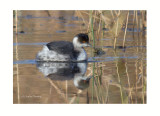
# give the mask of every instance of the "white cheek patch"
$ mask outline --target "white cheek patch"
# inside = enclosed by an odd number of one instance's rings
[[[81,47],[81,43],[78,41],[78,37],[74,37],[73,40],[73,45],[76,47]]]

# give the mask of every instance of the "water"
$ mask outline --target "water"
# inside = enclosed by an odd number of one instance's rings
[[[133,24],[132,16],[133,18],[133,11],[130,11],[129,25],[127,30],[125,48],[122,48],[123,39],[124,33],[124,29],[122,28],[121,32],[117,39],[117,48],[115,51],[113,45],[113,40],[108,32],[108,28],[104,30],[104,36],[94,36],[97,38],[96,43],[96,50],[93,50],[93,48],[84,48],[87,52],[88,58],[88,62],[74,63],[55,63],[51,62],[45,63],[37,63],[35,59],[37,52],[41,50],[43,45],[44,45],[48,42],[61,40],[72,41],[73,36],[79,33],[84,32],[88,29],[88,25],[85,25],[84,21],[89,22],[89,17],[85,12],[89,11],[82,11],[83,18],[75,11],[18,11],[18,29],[17,42],[16,39],[16,27],[15,20],[14,18],[13,41],[13,103],[30,104],[38,104],[36,103],[44,104],[65,103],[82,104],[82,103],[89,104],[93,104],[102,103],[106,104],[121,103],[146,103],[146,41],[145,37],[141,36],[138,37],[138,31],[141,31],[135,27],[134,31],[132,28]],[[78,83],[77,72],[81,70],[80,80]],[[91,45],[94,41],[90,41]],[[140,17],[139,13],[137,17]]]

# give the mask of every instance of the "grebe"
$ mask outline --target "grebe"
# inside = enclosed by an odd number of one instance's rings
[[[36,61],[62,61],[66,62],[66,61],[70,62],[75,61],[86,61],[87,59],[87,55],[83,47],[87,47],[92,45],[89,44],[89,38],[87,34],[81,33],[79,34],[78,34],[73,38],[73,42],[63,41],[57,41],[51,42],[45,45],[44,45],[43,49],[39,52],[38,53],[36,59]]]

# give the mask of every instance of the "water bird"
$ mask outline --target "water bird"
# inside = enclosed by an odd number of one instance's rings
[[[47,44],[42,47],[44,48],[40,51],[38,53],[36,57],[36,61],[59,61],[57,62],[61,61],[66,62],[66,61],[68,62],[77,61],[75,62],[80,61],[86,61],[87,59],[87,55],[85,49],[84,51],[84,47],[88,47],[92,45],[90,44],[89,43],[89,39],[88,35],[83,33],[81,33],[77,34],[73,39],[73,42],[63,41],[54,41]]]

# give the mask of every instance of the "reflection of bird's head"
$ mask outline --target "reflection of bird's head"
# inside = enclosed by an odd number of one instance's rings
[[[83,90],[89,87],[89,82],[92,77],[93,76],[88,77],[84,76],[75,76],[74,79],[74,85],[79,89]]]

